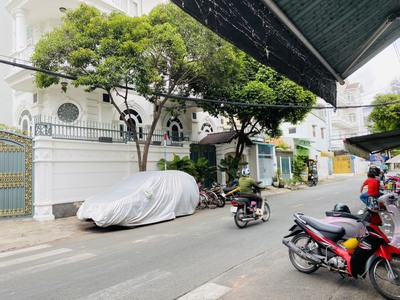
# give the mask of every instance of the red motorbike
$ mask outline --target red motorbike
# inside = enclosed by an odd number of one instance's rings
[[[290,229],[291,233],[283,238],[283,244],[289,248],[289,258],[294,267],[300,272],[309,274],[314,272],[321,267],[324,267],[331,271],[337,272],[343,276],[350,276],[356,278],[360,277],[365,278],[368,272],[370,281],[377,292],[387,299],[400,299],[400,249],[390,245],[390,240],[379,228],[382,224],[382,220],[378,212],[373,210],[368,210],[365,214],[365,218],[368,222],[365,235],[360,239],[352,238],[348,240],[344,239],[346,231],[343,227],[324,223],[321,220],[298,213],[294,214],[294,220],[295,224]]]

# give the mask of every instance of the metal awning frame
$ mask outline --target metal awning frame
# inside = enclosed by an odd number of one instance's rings
[[[309,41],[298,29],[287,17],[273,1],[269,0],[261,0],[261,2],[265,4],[275,15],[279,19],[310,51],[335,78],[341,85],[345,83],[342,77],[340,77],[337,73],[332,67],[322,56],[314,47]]]

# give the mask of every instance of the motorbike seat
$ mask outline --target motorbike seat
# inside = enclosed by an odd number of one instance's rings
[[[362,219],[358,216],[354,215],[350,213],[337,211],[327,211],[325,212],[326,216],[331,217],[342,217],[357,220],[357,221]]]
[[[251,201],[247,198],[243,197],[237,197],[239,198],[235,198],[236,203],[237,202],[244,203],[248,205],[249,205]]]
[[[311,226],[317,230],[333,234],[341,237],[345,235],[346,232],[344,227],[334,225],[326,224],[317,219],[303,215],[301,218],[303,220]]]

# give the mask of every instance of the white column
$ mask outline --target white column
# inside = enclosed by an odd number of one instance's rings
[[[53,213],[53,164],[53,145],[51,137],[35,137],[35,155],[34,162],[35,166],[34,183],[34,212],[33,219],[40,221],[48,221],[56,219]]]
[[[27,40],[26,16],[26,11],[22,9],[17,9],[13,11],[13,15],[15,24],[14,29],[15,27],[15,50],[18,51],[22,50],[26,48]]]

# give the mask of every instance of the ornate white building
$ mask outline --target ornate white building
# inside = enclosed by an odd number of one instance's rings
[[[364,114],[364,109],[361,107],[357,107],[353,108],[345,108],[330,112],[330,116],[332,129],[332,134],[331,148],[333,151],[344,150],[343,141],[344,138],[352,137],[361,135],[365,135],[370,133],[366,124],[366,118]],[[363,98],[363,88],[361,83],[350,83],[346,82],[343,86],[338,84],[337,101],[337,107],[360,106],[364,105]]]
[[[11,125],[23,129],[28,135],[33,137],[34,150],[33,211],[34,218],[38,220],[50,220],[55,218],[74,214],[79,203],[89,196],[111,185],[123,177],[138,171],[137,157],[134,143],[129,141],[129,134],[123,121],[118,113],[109,102],[109,98],[101,91],[86,93],[80,88],[72,88],[67,79],[58,85],[45,89],[36,88],[33,81],[33,71],[22,67],[9,65],[5,74],[5,86],[12,91],[7,99],[2,98],[2,102],[11,103]],[[66,10],[76,8],[82,2],[92,5],[105,12],[119,10],[130,16],[135,16],[148,13],[155,5],[165,2],[161,0],[56,0],[28,0],[24,1],[10,0],[5,6],[12,23],[12,47],[3,59],[8,63],[14,63],[29,66],[35,43],[48,31],[57,26]],[[149,154],[147,170],[156,170],[158,161],[162,158],[172,159],[173,153],[182,156],[189,156],[195,151],[197,155],[203,155],[198,148],[191,152],[191,145],[195,144],[209,133],[222,131],[224,125],[219,118],[214,118],[194,107],[180,116],[172,116],[166,112],[160,118]],[[152,119],[152,108],[151,103],[132,91],[129,96],[129,111],[121,102],[120,107],[125,114],[130,114],[139,129],[139,138],[144,141]],[[164,133],[168,133],[168,152],[162,144]],[[214,151],[214,163],[224,156],[221,152],[217,158]],[[61,92],[61,85],[69,86],[66,93]]]

